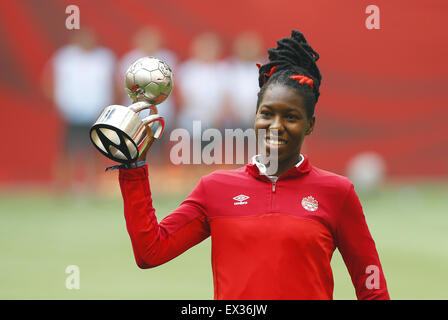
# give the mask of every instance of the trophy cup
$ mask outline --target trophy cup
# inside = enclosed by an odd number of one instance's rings
[[[163,133],[165,122],[162,116],[159,115],[156,105],[161,103],[167,99],[171,92],[174,84],[172,71],[166,63],[154,57],[143,57],[134,62],[126,71],[125,82],[125,88],[127,93],[134,103],[128,107],[120,105],[110,105],[104,109],[90,130],[90,138],[95,147],[105,156],[119,163],[128,164],[135,162],[143,150],[149,142],[148,134],[146,128],[149,126],[153,132],[155,139],[159,139]],[[150,109],[150,115],[142,120],[139,115],[140,111]]]

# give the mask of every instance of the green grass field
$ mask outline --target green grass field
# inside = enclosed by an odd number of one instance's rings
[[[135,264],[130,241],[125,226],[121,196],[59,197],[43,194],[2,192],[0,198],[0,299],[213,299],[213,288],[210,255],[210,238],[170,262],[154,269],[140,270]],[[448,184],[428,183],[415,186],[389,186],[371,194],[360,194],[367,220],[378,249],[392,299],[448,299]],[[334,299],[356,299],[348,273],[337,250],[332,261],[335,282]],[[179,204],[188,192],[177,195],[154,194],[153,198],[158,218],[162,218]],[[80,269],[80,290],[68,290],[64,284],[68,275],[64,272],[68,265],[77,265]]]

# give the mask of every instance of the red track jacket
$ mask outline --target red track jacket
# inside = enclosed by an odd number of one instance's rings
[[[253,163],[235,170],[220,170],[203,177],[187,199],[173,212],[158,223],[152,203],[148,179],[147,166],[136,169],[120,169],[119,178],[124,204],[124,212],[128,232],[130,236],[137,265],[141,268],[151,268],[167,262],[211,235],[212,247],[212,262],[215,299],[332,299],[334,286],[330,261],[335,248],[339,249],[350,274],[358,299],[390,299],[374,241],[369,232],[361,206],[352,184],[347,178],[316,168],[306,158],[299,166],[291,168],[274,183],[264,175],[260,174],[258,167]]]

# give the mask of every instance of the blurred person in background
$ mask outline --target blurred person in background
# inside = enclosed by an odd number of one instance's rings
[[[220,38],[216,34],[209,32],[205,32],[200,34],[193,39],[191,47],[191,57],[180,65],[177,72],[176,84],[179,90],[181,105],[179,116],[179,125],[192,133],[193,120],[200,120],[202,130],[209,128],[220,128],[222,124],[219,117],[221,110],[225,104],[226,87],[225,83],[226,79],[225,74],[226,71],[225,64],[220,60],[222,52],[222,44]]]
[[[116,91],[119,96],[120,103],[125,106],[132,104],[132,101],[126,93],[124,88],[125,74],[131,64],[140,58],[147,56],[153,56],[167,63],[175,75],[176,66],[178,61],[176,54],[170,50],[164,47],[164,38],[160,30],[155,27],[147,26],[136,32],[133,38],[133,49],[123,55],[119,61],[116,76]],[[177,126],[176,85],[176,81],[173,91],[168,99],[161,104],[157,106],[158,111],[165,119],[166,125],[164,135],[168,138],[171,130]],[[152,156],[154,161],[165,161],[169,151],[169,143],[155,146],[155,151]],[[140,111],[140,117],[145,117],[149,115],[149,110]]]
[[[62,47],[56,51],[47,66],[44,76],[44,89],[48,97],[52,99],[66,125],[62,151],[59,162],[56,167],[56,180],[58,189],[81,191],[85,189],[89,192],[95,189],[96,175],[99,169],[98,158],[93,146],[90,141],[89,134],[91,127],[103,109],[114,102],[114,73],[116,61],[114,53],[108,48],[98,45],[97,38],[93,30],[84,27],[78,30],[73,31],[73,37],[71,43]],[[80,177],[84,173],[84,183]]]
[[[257,84],[258,70],[256,63],[261,61],[262,40],[258,34],[251,32],[245,32],[237,36],[232,47],[232,55],[228,60],[228,64],[226,70],[226,75],[227,79],[224,83],[227,89],[226,96],[227,102],[226,107],[222,109],[221,116],[222,122],[226,128],[240,128],[244,130],[249,128],[253,128],[254,107],[257,101],[257,95],[259,88]]]

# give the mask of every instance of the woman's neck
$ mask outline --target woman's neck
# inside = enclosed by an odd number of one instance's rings
[[[260,162],[264,164],[265,165],[267,170],[266,174],[272,176],[276,176],[278,177],[287,172],[288,170],[297,165],[302,158],[302,155],[299,153],[293,157],[279,161],[276,169],[275,171],[275,167],[272,166],[272,160],[271,158],[268,162],[268,159],[262,156],[260,158]]]

